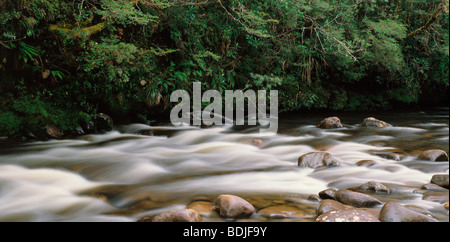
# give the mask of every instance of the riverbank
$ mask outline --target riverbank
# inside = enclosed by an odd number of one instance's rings
[[[45,141],[53,139],[74,139],[89,134],[101,134],[112,130],[114,125],[118,127],[131,124],[126,121],[122,120],[118,117],[110,117],[108,114],[100,113],[93,116],[91,120],[80,126],[74,131],[66,132],[62,131],[59,127],[49,125],[35,133],[31,132],[24,132],[21,138],[17,137],[0,136],[0,144],[16,144],[39,141]],[[426,105],[424,106],[410,106],[391,109],[372,111],[354,111],[336,110],[316,109],[312,110],[308,109],[294,112],[284,112],[279,114],[279,120],[286,120],[288,124],[295,117],[299,117],[303,116],[310,117],[315,116],[316,118],[309,123],[304,122],[301,118],[295,121],[292,125],[315,125],[324,118],[333,116],[342,117],[344,125],[348,123],[354,123],[363,122],[364,118],[369,117],[376,116],[382,119],[389,120],[391,115],[401,112],[418,113],[422,113],[439,110],[448,110],[449,106],[431,107]],[[153,126],[172,126],[169,117],[169,112],[159,114],[150,116],[150,120],[142,121],[141,124]],[[408,118],[414,117],[406,117],[402,120],[401,118],[393,120],[394,125],[399,125],[408,123]],[[245,129],[249,127],[245,125],[243,126],[234,126],[235,130]],[[199,127],[205,128],[206,126],[203,125]]]

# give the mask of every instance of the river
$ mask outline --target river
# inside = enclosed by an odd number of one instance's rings
[[[193,201],[212,201],[220,194],[235,194],[246,198],[258,209],[273,205],[290,204],[303,211],[303,215],[293,218],[272,218],[256,213],[249,219],[260,221],[314,221],[317,202],[309,201],[308,197],[330,187],[341,189],[359,185],[372,180],[380,182],[392,189],[392,194],[373,194],[383,202],[392,201],[428,209],[438,221],[449,221],[448,211],[443,207],[443,202],[425,198],[421,192],[413,192],[429,182],[433,174],[449,173],[449,163],[425,161],[417,158],[420,152],[427,149],[441,149],[449,153],[449,108],[440,108],[429,110],[392,111],[369,113],[300,113],[280,116],[277,135],[259,136],[258,127],[235,127],[229,126],[205,128],[183,126],[131,124],[116,127],[113,131],[103,134],[82,136],[78,138],[18,144],[0,144],[0,221],[135,221],[142,216],[156,214],[170,210],[184,208]],[[332,167],[312,169],[297,167],[297,158],[303,154],[319,150],[328,152],[340,160],[340,164]],[[318,122],[327,116],[339,116],[345,127],[340,129],[325,130],[314,127]],[[381,128],[359,128],[363,118],[372,116],[390,123],[395,127]],[[404,157],[400,161],[384,158],[373,152],[399,151]],[[204,216],[204,221],[226,221],[213,212]],[[369,167],[355,165],[360,160],[373,160],[376,164]]]

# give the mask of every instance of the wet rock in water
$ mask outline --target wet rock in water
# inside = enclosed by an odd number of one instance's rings
[[[367,211],[359,209],[345,209],[343,210],[339,210],[329,211],[320,215],[321,216],[317,217],[316,222],[380,222],[378,218],[376,217],[371,213]]]
[[[418,212],[394,202],[387,202],[380,211],[379,220],[383,222],[437,222],[437,220],[422,213]]]
[[[309,201],[316,202],[320,202],[323,200],[317,195],[313,194],[311,195],[306,199]]]
[[[372,160],[362,160],[360,161],[359,161],[355,164],[358,166],[368,167],[372,166],[376,164],[376,162]]]
[[[352,207],[343,204],[337,201],[329,199],[326,199],[322,201],[318,207],[316,212],[317,214],[317,216],[319,216],[324,213],[331,211],[335,211],[347,209]]]
[[[371,154],[376,155],[386,159],[391,160],[400,161],[404,159],[405,157],[404,155],[396,153],[377,153],[375,152]]]
[[[421,188],[421,189],[431,191],[447,191],[449,190],[445,188],[435,184],[429,183],[428,184],[424,184]]]
[[[59,129],[52,125],[47,125],[46,128],[46,133],[49,137],[54,139],[58,139],[62,138],[63,134],[62,133]]]
[[[371,196],[361,193],[348,190],[338,190],[335,195],[336,200],[344,204],[356,207],[374,207],[374,206],[382,204],[382,202],[375,198]]]
[[[103,113],[99,113],[94,117],[93,121],[95,128],[96,131],[111,131],[113,128],[113,121],[111,117]]]
[[[326,152],[312,152],[303,155],[298,158],[298,166],[303,167],[316,168],[324,166],[328,166],[337,165],[338,161],[330,154]]]
[[[370,152],[370,154],[378,156],[385,159],[399,161],[403,160],[407,155],[407,153],[401,150],[397,149],[389,149],[391,150],[381,151],[374,151]]]
[[[375,192],[390,193],[390,189],[388,188],[384,185],[378,182],[374,181],[370,181],[368,182],[356,187],[347,188],[347,190],[355,191],[360,192]]]
[[[444,188],[449,188],[449,174],[436,174],[438,175],[433,175],[432,180],[431,178],[431,183],[434,184],[435,184]]]
[[[149,215],[148,216],[144,216],[139,218],[136,222],[152,222],[152,219],[156,216]]]
[[[266,207],[274,205],[273,199],[271,198],[266,197],[262,196],[254,196],[246,198],[246,201],[250,203],[256,209],[254,210],[259,210]]]
[[[162,204],[154,201],[146,200],[142,200],[144,201],[139,201],[130,205],[130,208],[134,210],[148,210],[164,206]],[[107,201],[107,199],[104,195],[103,197],[96,197]]]
[[[319,193],[319,197],[323,199],[333,199],[334,201],[335,197],[335,194],[338,190],[334,188],[329,188],[320,192]]]
[[[260,139],[255,138],[255,139],[243,142],[245,144],[252,145],[256,147],[261,148],[264,146],[264,141]]]
[[[280,205],[278,206],[271,206],[260,210],[257,212],[263,216],[264,216],[272,218],[290,218],[303,217],[306,215],[304,210],[300,210],[300,209],[295,207],[284,205]]]
[[[392,125],[388,123],[381,120],[375,119],[377,118],[370,117],[365,119],[364,120],[360,125],[362,127],[375,127],[379,128],[388,127],[392,127]]]
[[[449,202],[449,194],[448,190],[446,191],[440,191],[442,192],[436,191],[428,191],[423,194],[423,200],[435,202],[442,203]]]
[[[182,209],[180,210],[174,210],[162,213],[151,218],[152,217],[144,217],[138,220],[138,222],[201,222],[202,220],[200,214],[196,211],[192,209]]]
[[[419,154],[418,158],[424,160],[435,161],[439,162],[440,161],[449,161],[449,157],[445,151],[437,149],[432,149],[434,150],[427,150]]]
[[[164,136],[171,137],[179,131],[177,130],[171,130],[157,129],[154,129],[150,130],[144,130],[138,131],[139,136],[140,135],[149,136]]]
[[[81,135],[85,134],[85,132],[81,126],[79,126],[75,128],[75,132],[77,135]]]
[[[194,201],[187,205],[188,210],[189,209],[192,209],[198,212],[200,215],[205,216],[210,216],[211,214],[214,210],[214,206],[211,202],[205,201]]]
[[[95,132],[95,125],[93,120],[91,120],[87,123],[83,123],[81,126],[82,129],[84,133],[91,133]]]
[[[340,119],[337,117],[329,117],[324,119],[316,126],[317,128],[326,129],[343,128],[343,126],[341,123]]]
[[[424,209],[424,208],[412,205],[406,205],[403,207],[405,207],[412,210],[425,215],[430,216],[432,217],[432,213],[426,209]]]
[[[219,213],[222,217],[229,218],[233,218],[233,219],[250,217],[255,211],[255,208],[248,202],[242,198],[234,195],[220,195],[215,202],[215,208]]]

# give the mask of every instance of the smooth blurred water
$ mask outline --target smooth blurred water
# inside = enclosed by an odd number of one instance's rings
[[[88,135],[73,139],[0,146],[0,221],[134,221],[140,216],[185,207],[189,202],[202,197],[212,198],[224,192],[246,196],[266,196],[304,199],[311,194],[315,194],[329,187],[341,189],[359,185],[370,180],[378,181],[392,188],[394,193],[381,199],[419,206],[436,213],[439,220],[448,222],[448,214],[440,203],[423,200],[421,194],[412,192],[428,182],[435,173],[448,173],[449,163],[424,161],[416,158],[420,151],[428,149],[442,149],[449,152],[449,110],[444,108],[430,111],[414,111],[375,113],[316,113],[287,115],[280,117],[279,134],[270,136],[260,136],[258,127],[235,127],[229,126],[208,128],[190,127],[152,126],[137,124],[116,127],[114,131],[100,135]],[[318,150],[329,152],[341,162],[339,166],[315,169],[297,167],[297,158],[303,154]],[[334,130],[322,130],[314,127],[320,120],[329,116],[339,116],[346,127]],[[379,129],[358,127],[360,122],[370,115],[390,123],[395,127]],[[395,149],[405,154],[404,160],[399,161],[386,159],[371,153]],[[361,160],[372,160],[377,163],[370,167],[362,167],[354,164]],[[139,135],[141,131],[152,131],[153,136]]]

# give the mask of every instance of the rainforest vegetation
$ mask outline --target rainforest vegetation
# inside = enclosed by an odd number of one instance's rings
[[[227,89],[279,90],[280,112],[314,109],[345,110],[373,110],[420,104],[440,105],[448,102],[449,70],[449,0],[155,0],[0,0],[0,136],[19,137],[52,125],[66,132],[70,132],[87,123],[99,112],[107,113],[120,122],[143,122],[154,117],[164,117],[171,110],[170,95],[176,89],[192,90],[192,82],[201,82],[203,90],[215,89],[223,93]]]

